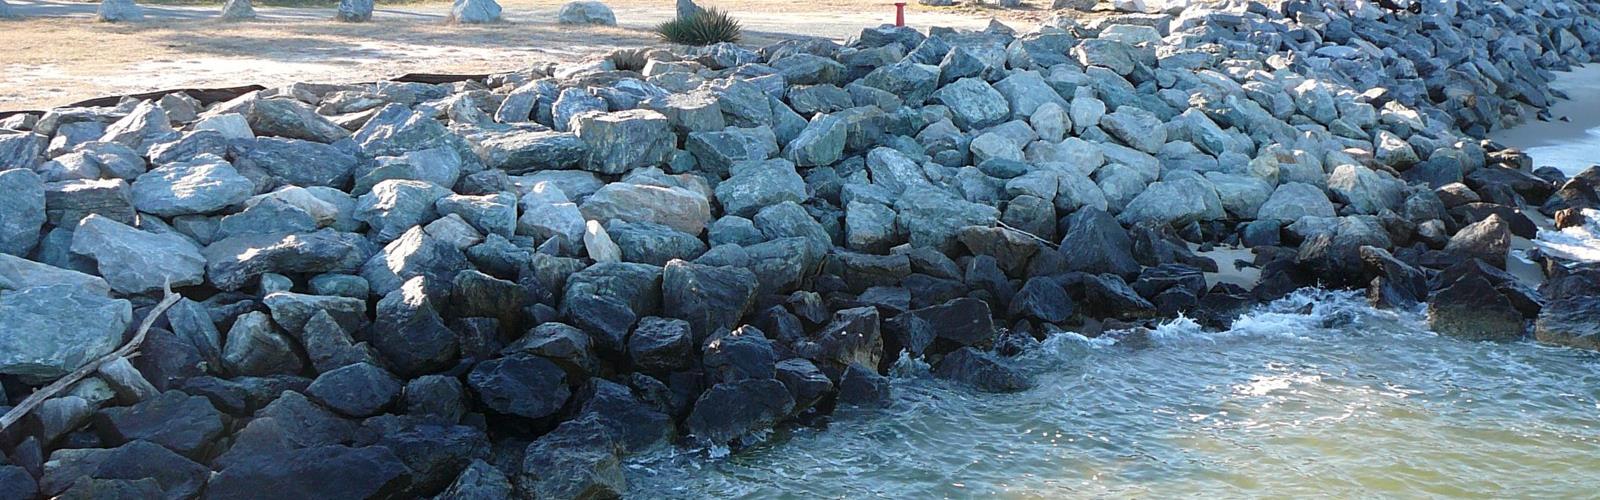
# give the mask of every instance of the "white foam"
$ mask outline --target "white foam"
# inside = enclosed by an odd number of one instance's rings
[[[1556,231],[1540,229],[1534,243],[1545,253],[1559,258],[1582,262],[1600,262],[1600,210],[1582,209],[1581,212],[1586,220],[1584,224],[1566,228]]]

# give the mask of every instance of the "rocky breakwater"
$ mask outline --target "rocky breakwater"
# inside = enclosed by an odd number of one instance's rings
[[[1428,309],[1435,330],[1471,338],[1521,338],[1532,322],[1540,340],[1595,347],[1596,267],[1537,257],[1550,279],[1536,290],[1504,271],[1513,240],[1535,232],[1534,211],[1571,218],[1597,206],[1595,170],[1568,180],[1473,136],[1538,113],[1549,101],[1548,74],[1600,52],[1600,34],[1589,2],[1430,3],[1422,14],[1396,16],[1311,2],[1285,11],[1258,5],[1048,23],[1032,33],[871,28],[846,45],[801,39],[752,50],[728,44],[693,50],[624,50],[585,64],[543,67],[455,84],[290,85],[208,105],[180,95],[110,107],[59,109],[0,122],[0,407],[119,345],[169,284],[186,297],[159,320],[135,359],[111,363],[0,435],[0,497],[603,498],[628,491],[622,458],[674,446],[739,449],[776,426],[819,424],[838,406],[878,407],[892,401],[886,371],[902,355],[927,360],[933,374],[985,391],[1025,391],[1033,382],[1003,361],[1057,330],[1124,336],[1178,313],[1223,327],[1244,307],[1310,285],[1366,288],[1377,306]],[[1247,247],[1253,260],[1217,263],[1207,249]],[[1243,266],[1261,271],[1252,288],[1219,278]]]

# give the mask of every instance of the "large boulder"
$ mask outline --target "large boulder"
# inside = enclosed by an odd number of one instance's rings
[[[1127,232],[1111,215],[1100,209],[1083,208],[1066,219],[1067,231],[1061,240],[1059,248],[1065,260],[1066,270],[1094,273],[1109,273],[1131,277],[1139,272],[1139,265],[1132,253],[1132,241]]]
[[[1274,219],[1287,223],[1291,223],[1307,216],[1318,217],[1332,217],[1336,215],[1332,202],[1321,189],[1313,185],[1302,183],[1290,182],[1278,186],[1269,198],[1258,208],[1257,217],[1261,219]]]
[[[224,434],[227,419],[205,396],[193,396],[174,390],[127,407],[118,407],[103,409],[96,417],[96,426],[105,440],[116,446],[136,439],[160,445],[194,460],[204,460]]]
[[[589,413],[563,423],[527,446],[516,478],[520,492],[528,498],[575,499],[620,498],[628,491],[620,457],[624,444],[614,436],[597,414]]]
[[[449,18],[452,22],[468,24],[481,24],[498,22],[501,18],[502,9],[500,5],[493,0],[455,0],[452,5]]]
[[[620,174],[639,167],[654,166],[663,163],[676,144],[676,137],[669,124],[667,117],[655,111],[636,109],[607,113],[587,113],[576,116],[572,121],[575,135],[587,145],[587,153],[583,165],[585,169],[604,174]]]
[[[740,438],[771,427],[791,413],[795,403],[788,389],[777,379],[749,379],[716,384],[699,397],[685,423],[689,433],[702,442],[713,445],[726,445],[738,443]]]
[[[336,12],[335,19],[344,22],[366,22],[371,20],[375,4],[375,0],[340,0]]]
[[[665,315],[687,321],[693,330],[694,339],[704,339],[712,333],[721,330],[732,330],[755,302],[758,283],[756,275],[748,269],[728,266],[719,267],[675,260],[667,263],[663,270],[662,292],[662,308]]]
[[[1493,285],[1492,278],[1480,268],[1473,266],[1446,286],[1435,291],[1428,301],[1427,320],[1429,328],[1438,333],[1470,340],[1516,340],[1523,336],[1525,324],[1523,315],[1510,300]]]
[[[802,167],[830,165],[841,158],[846,144],[849,125],[844,119],[834,115],[820,113],[812,117],[802,131],[783,148],[783,157]]]
[[[405,496],[412,471],[386,446],[372,446],[355,448],[342,445],[324,445],[245,456],[211,477],[202,499],[252,498],[305,499],[389,498]]]
[[[981,129],[997,125],[1009,119],[1012,113],[1004,95],[980,78],[963,78],[945,86],[932,94],[932,99],[939,104],[944,104],[950,111],[955,124],[965,130]]]
[[[611,9],[600,1],[585,1],[570,2],[562,6],[558,14],[558,23],[563,24],[576,25],[589,24],[608,26],[613,26],[617,24],[615,16]]]
[[[274,136],[325,143],[331,143],[351,136],[350,132],[327,118],[320,115],[309,105],[293,99],[277,98],[257,99],[250,107],[246,116],[251,128],[257,135]],[[340,15],[344,13],[344,2],[357,1],[361,0],[341,0]],[[368,15],[370,17],[371,0],[367,0]]]
[[[342,271],[349,272],[360,268],[372,253],[371,244],[358,234],[339,232],[329,228],[310,233],[247,234],[214,242],[201,250],[207,261],[207,276],[213,285],[224,290],[237,290],[248,284],[256,277],[265,273],[288,274]]]
[[[114,22],[137,21],[143,20],[143,10],[132,0],[102,0],[97,12],[97,19],[103,22]]]
[[[944,356],[934,369],[934,374],[938,377],[963,383],[984,392],[1007,393],[1023,391],[1033,386],[1032,380],[1026,375],[1002,362],[993,355],[970,347],[964,347]]]
[[[1123,223],[1155,222],[1170,225],[1181,226],[1192,222],[1218,220],[1225,217],[1222,203],[1216,191],[1209,182],[1196,178],[1184,178],[1175,180],[1155,182],[1149,185],[1132,200],[1117,217]]]
[[[1600,309],[1600,296],[1574,296],[1552,301],[1544,305],[1535,323],[1534,335],[1537,340],[1544,343],[1582,348],[1592,350],[1600,350],[1600,323],[1596,316]]]
[[[142,212],[168,217],[193,214],[209,214],[243,202],[255,192],[255,185],[224,160],[214,157],[202,157],[190,162],[167,164],[139,176],[131,185],[133,206]]]
[[[711,218],[710,203],[703,194],[684,188],[617,182],[608,184],[588,197],[579,208],[585,218],[600,221],[621,220],[629,222],[648,222],[661,224],[692,235],[699,235]]]
[[[121,344],[124,333],[132,321],[132,307],[129,301],[109,298],[93,290],[70,284],[35,286],[20,290],[0,292],[0,373],[46,379],[60,377],[90,361],[111,352]]]
[[[1476,259],[1502,269],[1506,266],[1506,259],[1511,247],[1511,233],[1509,224],[1498,214],[1492,214],[1483,220],[1464,227],[1449,239],[1444,251],[1453,257],[1461,260]]]
[[[525,353],[516,353],[505,357],[479,363],[468,376],[468,383],[486,407],[500,413],[534,419],[546,417],[559,411],[571,395],[571,391],[567,384],[566,373],[556,364],[542,357]]]
[[[138,294],[203,283],[206,261],[197,245],[177,233],[154,233],[140,230],[98,215],[83,218],[74,232],[71,249],[73,253],[86,256],[94,260],[100,273],[115,291],[126,294]]]

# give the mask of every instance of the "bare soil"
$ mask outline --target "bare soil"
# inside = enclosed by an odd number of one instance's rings
[[[661,44],[649,29],[673,16],[674,3],[666,0],[608,0],[619,21],[618,27],[576,27],[556,24],[556,14],[564,0],[502,0],[506,21],[491,25],[454,25],[446,23],[449,3],[381,4],[371,23],[354,24],[331,21],[331,8],[257,7],[260,20],[235,24],[217,20],[215,5],[145,5],[145,21],[116,24],[94,22],[95,3],[28,0],[7,0],[24,18],[0,21],[0,110],[45,109],[91,98],[168,89],[287,84],[298,81],[329,82],[375,81],[408,73],[486,73],[518,69],[538,62],[580,60],[618,48]],[[818,36],[843,40],[864,28],[894,21],[892,1],[813,0],[809,1],[743,0],[700,3],[728,9],[745,24],[745,43],[755,45],[795,36]],[[933,8],[912,4],[907,6],[908,25],[982,28],[993,16],[1021,29],[1051,15],[1050,11],[1030,8],[1002,10],[978,6]]]

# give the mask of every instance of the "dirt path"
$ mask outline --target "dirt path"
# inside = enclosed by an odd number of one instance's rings
[[[95,97],[177,88],[235,86],[249,84],[278,85],[299,81],[340,82],[376,80],[413,72],[480,73],[511,70],[542,61],[580,59],[617,48],[659,44],[649,28],[673,16],[673,2],[630,0],[609,1],[619,21],[618,27],[572,27],[554,23],[560,0],[504,0],[506,22],[484,26],[446,25],[447,3],[380,7],[371,23],[355,24],[332,22],[332,9],[257,7],[260,21],[230,24],[214,19],[219,7],[145,6],[145,22],[115,24],[92,22],[97,3],[26,0],[8,0],[24,19],[0,21],[0,73],[0,110],[41,109]],[[759,44],[791,36],[820,36],[841,40],[858,33],[861,28],[894,20],[890,2],[751,0],[729,5],[746,26],[746,43]],[[1021,28],[1047,11],[987,11],[980,9],[931,9],[908,7],[908,24],[981,28],[995,12]]]

